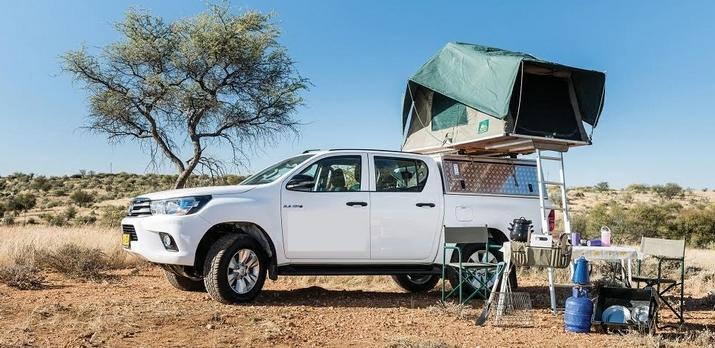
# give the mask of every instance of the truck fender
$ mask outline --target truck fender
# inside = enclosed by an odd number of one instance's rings
[[[225,222],[219,223],[211,227],[204,235],[198,245],[196,252],[194,264],[194,271],[203,274],[203,267],[207,253],[211,246],[223,235],[227,233],[235,233],[248,235],[255,239],[261,246],[269,257],[270,263],[267,268],[268,270],[268,277],[273,280],[277,280],[276,263],[276,250],[273,242],[264,229],[255,223],[242,221],[235,222]]]

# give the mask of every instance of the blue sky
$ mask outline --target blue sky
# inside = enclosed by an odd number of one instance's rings
[[[400,110],[405,81],[426,60],[448,41],[460,41],[528,52],[547,60],[607,72],[607,91],[605,107],[591,147],[573,149],[566,155],[569,185],[588,185],[605,180],[618,187],[637,182],[655,184],[669,181],[696,188],[715,188],[715,111],[715,67],[715,2],[543,1],[275,1],[233,1],[232,8],[275,11],[283,32],[281,40],[298,64],[299,71],[315,84],[305,96],[307,105],[299,111],[298,118],[306,123],[299,139],[287,139],[276,146],[250,155],[250,167],[232,171],[244,173],[254,170],[308,148],[359,147],[398,149],[401,141]],[[52,175],[77,173],[80,169],[108,172],[111,162],[114,171],[145,172],[148,159],[135,144],[110,145],[102,135],[89,134],[80,129],[87,112],[84,93],[59,68],[59,54],[85,44],[91,47],[102,46],[118,38],[112,27],[131,6],[144,8],[169,20],[189,16],[206,9],[205,1],[12,1],[0,5],[0,106],[0,176],[19,171]],[[169,173],[174,169],[167,165],[160,171]]]

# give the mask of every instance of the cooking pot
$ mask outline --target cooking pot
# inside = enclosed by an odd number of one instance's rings
[[[532,232],[533,225],[531,220],[528,220],[523,217],[514,219],[509,228],[510,234],[510,239],[513,241],[523,242],[527,242],[529,237],[529,233]]]

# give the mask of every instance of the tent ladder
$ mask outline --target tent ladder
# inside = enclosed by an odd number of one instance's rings
[[[563,152],[558,151],[556,156],[549,156],[542,153],[547,150],[536,149],[537,175],[539,194],[539,206],[542,230],[542,234],[549,234],[548,227],[548,210],[555,210],[562,211],[563,220],[565,233],[571,233],[571,225],[565,179],[563,157]],[[543,160],[548,160],[558,162],[560,167],[560,172],[559,181],[549,181],[545,179],[543,165]],[[561,193],[561,208],[554,205],[547,206],[548,194],[548,186],[559,186]]]

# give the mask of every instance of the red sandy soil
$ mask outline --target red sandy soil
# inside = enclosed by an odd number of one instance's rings
[[[473,301],[463,317],[459,319],[453,311],[439,309],[439,288],[427,294],[407,294],[385,281],[367,281],[364,290],[342,290],[355,288],[355,276],[350,280],[351,286],[341,289],[341,278],[336,277],[327,284],[315,283],[320,286],[307,286],[289,278],[267,282],[263,292],[255,302],[248,305],[224,305],[211,300],[205,292],[182,292],[171,287],[157,268],[113,271],[114,279],[103,283],[79,282],[54,274],[49,275],[49,286],[44,290],[20,291],[0,284],[0,347],[23,346],[137,346],[156,347],[179,346],[201,347],[226,346],[342,346],[445,347],[449,346],[486,347],[497,346],[602,347],[646,345],[647,338],[632,334],[624,336],[613,334],[571,334],[564,331],[561,316],[552,316],[546,306],[546,287],[526,284],[523,289],[531,293],[535,326],[531,328],[497,328],[488,323],[483,327],[476,327],[472,321],[481,312],[482,301]],[[715,329],[715,313],[711,307],[688,311],[689,330]],[[680,333],[670,333],[668,337],[677,339]]]

